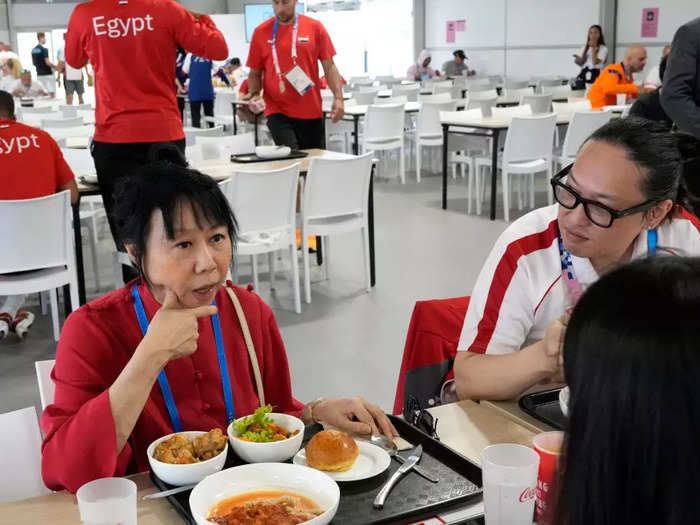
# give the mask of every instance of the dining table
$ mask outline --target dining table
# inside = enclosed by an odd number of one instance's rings
[[[521,424],[513,417],[508,417],[488,403],[466,400],[432,408],[428,410],[438,422],[437,429],[442,443],[476,465],[480,467],[482,450],[489,445],[499,443],[515,443],[531,447],[533,438],[538,432],[550,430],[544,423],[530,427]],[[64,490],[45,495],[9,503],[0,504],[0,522],[16,525],[47,523],[54,525],[72,525],[80,522],[76,496]],[[158,492],[148,473],[140,473],[128,477],[137,484],[137,508],[139,525],[167,525],[184,523],[182,519],[166,498],[143,500],[144,496]],[[471,523],[473,519],[483,516],[483,504],[480,497],[461,507],[451,508],[433,517],[428,517],[418,521],[415,525]]]
[[[196,169],[218,181],[223,181],[229,179],[235,171],[265,171],[285,168],[298,162],[300,174],[305,175],[313,158],[326,159],[342,159],[353,158],[354,155],[319,149],[304,150],[308,155],[302,158],[246,163],[239,163],[233,162],[228,158],[221,158],[198,161],[190,166]],[[79,200],[72,205],[73,219],[73,227],[75,243],[75,253],[79,301],[81,305],[86,303],[86,295],[83,252],[82,251],[82,236],[79,210],[81,197],[100,194],[99,184],[86,182],[84,178],[78,177]],[[375,287],[376,281],[373,183],[373,176],[371,176],[368,200],[368,229],[371,285]],[[69,294],[64,294],[69,299]],[[67,308],[70,303],[66,302]]]
[[[448,151],[450,135],[484,136],[491,139],[491,185],[490,208],[490,220],[495,220],[497,184],[497,177],[499,138],[500,133],[508,129],[512,121],[512,117],[474,115],[470,112],[449,112],[449,119],[441,116],[440,120],[443,132],[442,181],[442,209],[447,209],[447,195],[448,181],[447,177],[448,167]],[[556,116],[556,126],[568,125],[571,118],[571,112],[558,112]]]

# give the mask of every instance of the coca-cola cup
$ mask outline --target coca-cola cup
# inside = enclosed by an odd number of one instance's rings
[[[540,457],[537,481],[536,500],[536,520],[541,525],[549,525],[548,515],[552,513],[546,512],[546,506],[548,499],[548,494],[555,480],[558,463],[563,443],[564,433],[559,431],[552,431],[539,434],[533,438],[533,448]]]
[[[483,495],[486,525],[532,525],[535,499],[535,491],[539,461],[539,456],[532,448],[516,444],[497,444],[486,447],[482,452],[482,467]]]

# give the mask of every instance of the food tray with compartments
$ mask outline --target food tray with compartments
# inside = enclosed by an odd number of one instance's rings
[[[561,388],[533,393],[521,397],[519,401],[519,405],[522,410],[531,416],[559,430],[565,430],[567,423],[567,418],[563,413],[559,401],[559,395]]]
[[[406,474],[392,490],[382,511],[374,509],[373,502],[379,489],[401,465],[394,459],[386,471],[372,478],[350,482],[339,482],[340,492],[339,508],[332,522],[339,525],[365,525],[387,523],[410,523],[464,505],[482,493],[481,469],[461,455],[399,418],[390,416],[392,422],[401,436],[414,446],[423,445],[423,453],[419,465],[424,469],[439,478],[439,483],[431,483],[412,471]],[[196,525],[189,508],[189,490],[167,498],[187,524]],[[323,428],[317,424],[305,428],[304,447],[312,436]],[[230,449],[225,469],[242,463]],[[173,487],[163,482],[151,472],[151,477],[160,490],[167,490]],[[410,451],[403,451],[401,455],[408,457]]]

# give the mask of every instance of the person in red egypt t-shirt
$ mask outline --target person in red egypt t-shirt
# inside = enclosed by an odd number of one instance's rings
[[[252,105],[261,99],[260,90],[264,91],[265,112],[268,127],[276,144],[289,146],[294,149],[325,148],[322,105],[319,84],[318,60],[320,61],[334,96],[331,112],[333,122],[340,120],[344,113],[341,77],[333,61],[335,50],[327,31],[319,21],[295,13],[296,0],[272,0],[274,16],[255,28],[251,41],[247,65],[250,69],[248,80]]]
[[[79,197],[74,175],[64,159],[59,146],[48,133],[42,130],[17,122],[14,113],[14,100],[8,92],[0,91],[0,177],[0,200],[17,200],[43,197],[66,190],[71,192],[71,202],[75,203]],[[34,314],[20,309],[25,299],[24,295],[0,297],[0,340],[12,331],[21,338],[25,336],[34,319]]]

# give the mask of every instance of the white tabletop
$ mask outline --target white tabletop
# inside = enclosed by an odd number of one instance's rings
[[[93,136],[95,128],[94,125],[85,125],[81,126],[75,126],[64,128],[51,128],[49,132],[52,137],[56,140],[72,138],[87,138]]]
[[[449,126],[491,129],[507,129],[510,125],[512,118],[508,117],[482,117],[484,116],[475,117],[467,113],[461,117],[457,111],[448,119],[440,119],[442,124],[449,124]],[[568,124],[571,117],[571,113],[556,113],[558,125]]]

